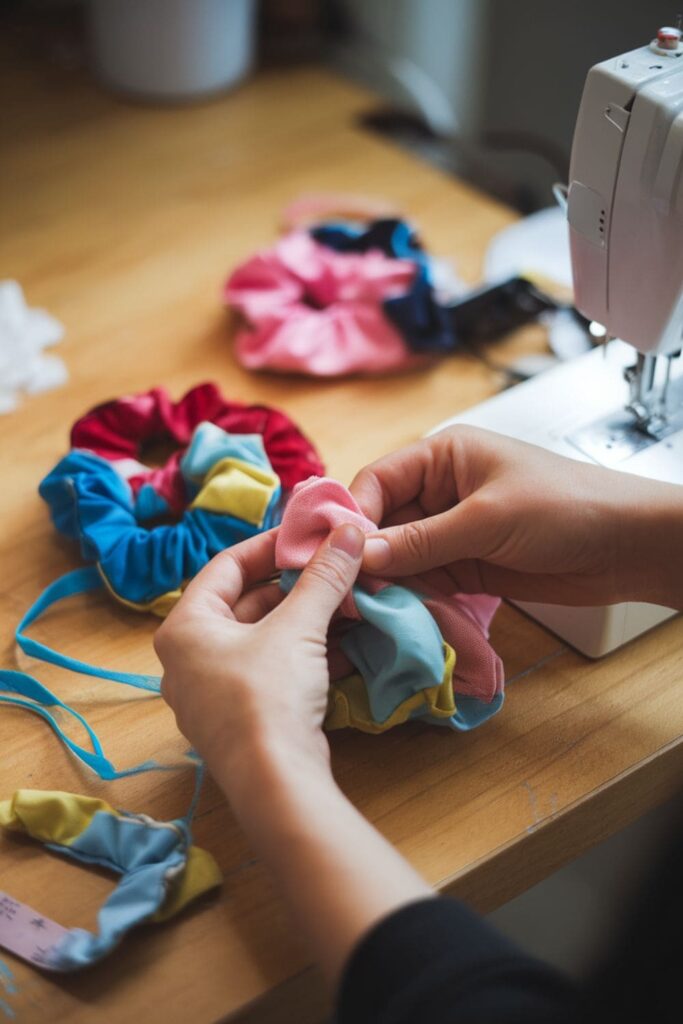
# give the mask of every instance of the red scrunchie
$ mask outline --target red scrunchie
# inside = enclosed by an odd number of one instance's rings
[[[225,400],[214,383],[205,383],[192,389],[176,403],[163,388],[154,388],[147,392],[110,401],[95,407],[75,423],[71,432],[72,448],[86,449],[110,461],[130,459],[138,460],[143,442],[168,439],[180,446],[163,467],[143,468],[131,475],[126,474],[135,494],[145,484],[149,484],[165,498],[172,512],[183,512],[186,500],[184,485],[178,464],[198,424],[206,420],[231,433],[261,435],[267,455],[285,490],[290,490],[300,481],[312,475],[322,475],[324,467],[315,449],[287,415],[277,409]]]

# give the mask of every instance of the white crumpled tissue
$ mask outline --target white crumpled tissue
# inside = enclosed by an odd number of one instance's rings
[[[65,363],[58,357],[44,354],[43,349],[59,342],[65,333],[61,323],[44,310],[27,306],[21,286],[14,280],[0,281],[0,414],[10,412],[19,405],[21,393],[33,394],[63,385],[69,377]]]

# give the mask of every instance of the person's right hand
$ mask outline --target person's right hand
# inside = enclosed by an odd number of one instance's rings
[[[491,432],[468,427],[453,427],[387,456],[360,471],[350,489],[366,515],[381,525],[378,533],[367,536],[363,570],[384,577],[405,577],[421,573],[440,590],[491,594],[526,600],[575,605],[595,605],[635,599],[679,606],[683,604],[680,566],[683,562],[683,489],[569,459]],[[679,572],[672,572],[672,560],[679,563]]]

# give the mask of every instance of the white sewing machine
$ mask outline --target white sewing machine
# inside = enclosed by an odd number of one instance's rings
[[[683,484],[683,359],[679,358],[683,342],[683,43],[678,29],[661,29],[651,44],[600,63],[589,71],[579,112],[572,149],[567,205],[576,307],[588,318],[604,326],[608,343],[568,363],[562,364],[436,427],[432,433],[457,422],[476,425],[540,445],[571,457],[643,476]],[[591,658],[601,656],[675,614],[671,609],[635,603],[581,609],[516,601],[523,610]]]

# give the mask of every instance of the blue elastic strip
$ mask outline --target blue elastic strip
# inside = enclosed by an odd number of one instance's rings
[[[75,570],[64,575],[47,587],[22,618],[15,632],[16,641],[24,653],[35,658],[79,673],[120,683],[159,694],[161,681],[160,677],[156,676],[122,672],[98,667],[60,653],[39,641],[25,635],[24,631],[40,617],[50,607],[64,598],[94,591],[103,587],[102,581],[94,566]]]
[[[204,762],[194,750],[190,750],[186,755],[194,765],[196,773],[195,778],[195,785],[189,808],[187,812],[180,821],[183,822],[189,830],[199,802],[205,778],[206,767]]]
[[[160,770],[165,767],[153,761],[146,761],[134,767],[120,771],[115,768],[105,755],[99,738],[83,716],[64,702],[30,675],[10,670],[0,670],[0,699],[0,703],[21,707],[36,713],[46,721],[60,740],[76,757],[94,771],[103,780],[109,781],[152,770]],[[47,708],[57,707],[66,712],[79,722],[86,731],[92,746],[92,751],[87,750],[76,743],[64,732],[54,715]],[[18,696],[7,696],[8,692]]]

